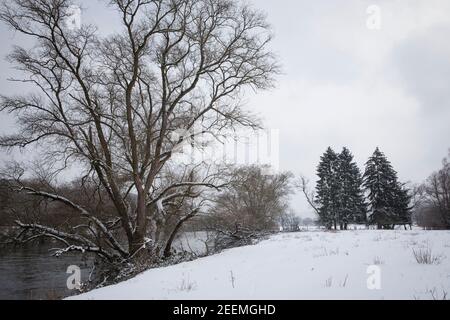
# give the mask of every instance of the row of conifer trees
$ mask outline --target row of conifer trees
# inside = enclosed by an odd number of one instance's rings
[[[398,180],[397,173],[385,155],[377,148],[365,165],[365,172],[362,174],[349,149],[344,147],[341,153],[336,153],[330,146],[321,157],[317,170],[318,179],[316,187],[316,202],[321,224],[330,229],[347,229],[349,224],[370,224],[375,225],[380,229],[391,229],[398,225],[411,225],[411,210],[410,205],[411,197],[406,187]]]

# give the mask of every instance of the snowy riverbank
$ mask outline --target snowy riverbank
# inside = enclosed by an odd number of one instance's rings
[[[450,290],[450,231],[444,231],[401,230],[392,231],[360,230],[343,232],[305,232],[277,235],[254,246],[231,249],[220,254],[173,266],[150,270],[128,281],[71,298],[77,299],[252,299],[442,299]],[[418,264],[412,251],[424,254],[428,249],[436,259],[433,264]],[[378,279],[381,289],[376,289]],[[379,270],[380,274],[379,279],[375,278]]]

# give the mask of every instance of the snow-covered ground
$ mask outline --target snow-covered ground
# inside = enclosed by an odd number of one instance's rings
[[[342,232],[303,232],[277,235],[256,245],[231,249],[216,255],[203,258],[190,262],[164,268],[150,270],[126,282],[96,290],[71,298],[76,299],[236,299],[431,299],[443,299],[448,292],[450,297],[450,231],[389,231],[359,230]],[[437,258],[433,264],[419,264],[414,257],[413,250],[417,252],[431,251],[432,256]]]

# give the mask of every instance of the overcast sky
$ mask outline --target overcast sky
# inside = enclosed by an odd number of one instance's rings
[[[340,1],[322,0],[253,0],[254,6],[267,12],[268,18],[274,29],[275,37],[272,47],[282,63],[283,74],[279,76],[276,89],[247,97],[247,107],[259,113],[264,118],[267,128],[280,129],[280,161],[282,169],[305,175],[315,181],[315,170],[320,156],[329,145],[339,151],[344,145],[350,148],[361,167],[377,146],[386,153],[403,181],[421,182],[433,171],[438,168],[450,145],[450,40],[450,0],[395,0],[375,1],[353,0]],[[103,33],[118,29],[100,1],[79,1],[86,9],[83,13],[83,22],[96,22]],[[6,80],[13,72],[3,58],[0,63],[0,94],[23,91]],[[12,44],[23,41],[4,26],[0,24],[0,35],[2,42],[0,53],[2,59],[10,50]],[[379,31],[367,28],[368,7],[376,4],[381,10],[381,23]],[[293,201],[294,209],[304,217],[311,211],[298,194]],[[0,133],[13,128],[13,120],[1,114],[0,119]]]

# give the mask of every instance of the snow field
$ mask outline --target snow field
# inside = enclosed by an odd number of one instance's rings
[[[396,230],[392,231],[358,230],[341,232],[302,232],[276,235],[256,245],[226,250],[219,254],[168,267],[150,270],[128,281],[115,285],[95,290],[70,299],[133,299],[208,300],[223,299],[227,300],[264,299],[273,300],[288,299],[444,299],[450,291],[450,231]],[[432,256],[433,264],[421,264],[417,262],[413,251]],[[373,276],[381,287],[373,289]],[[375,269],[377,274],[370,273]]]

